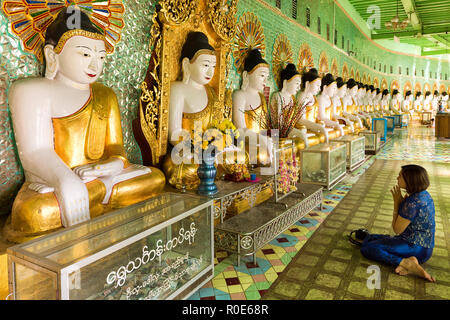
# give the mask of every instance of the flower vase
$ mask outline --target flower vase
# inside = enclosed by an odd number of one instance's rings
[[[215,183],[215,179],[217,171],[214,165],[215,159],[215,152],[203,152],[202,161],[198,168],[197,173],[200,180],[200,183],[198,187],[197,193],[201,195],[208,196],[212,196],[218,193],[218,189]]]

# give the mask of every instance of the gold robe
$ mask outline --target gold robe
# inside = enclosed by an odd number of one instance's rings
[[[78,166],[92,163],[116,157],[122,159],[125,167],[129,166],[124,149],[119,108],[116,96],[113,90],[99,83],[93,83],[91,87],[91,94],[85,105],[72,115],[52,119],[54,134],[54,149],[57,154],[68,167],[72,169]],[[59,204],[53,192],[41,194],[28,188],[30,182],[25,182],[21,188],[14,202],[10,219],[5,228],[7,238],[13,242],[22,242],[62,227]],[[106,187],[100,180],[96,179],[86,184],[89,195],[89,205],[91,218],[102,214],[113,209],[124,207],[147,199],[161,192],[165,184],[164,174],[158,168],[151,168],[151,172],[116,184],[113,188],[109,201],[105,206],[102,202],[106,194]]]
[[[260,105],[252,110],[246,110],[244,113],[246,128],[258,133],[261,129],[260,124],[255,118],[260,118],[264,116],[265,117],[267,113],[267,105],[265,97],[261,92],[259,92],[261,104]]]
[[[185,187],[188,190],[192,190],[197,188],[200,182],[197,174],[198,164],[194,163],[194,159],[191,159],[190,163],[186,163],[176,164],[172,161],[171,152],[173,148],[170,148],[163,162],[162,167],[163,171],[166,176],[168,183],[178,189]],[[194,113],[189,113],[183,112],[182,121],[182,128],[192,133],[194,129],[194,121],[202,121],[202,129],[206,130],[212,119],[216,119],[220,122],[224,119],[223,115],[223,111],[217,103],[218,100],[213,88],[207,85],[205,87],[208,100],[206,107],[202,110]]]

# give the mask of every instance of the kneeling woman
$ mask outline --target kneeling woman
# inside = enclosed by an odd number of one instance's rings
[[[391,189],[394,201],[394,207],[392,225],[394,231],[397,235],[392,237],[387,235],[367,235],[364,240],[361,247],[361,253],[367,258],[373,260],[390,264],[396,266],[395,272],[400,275],[405,275],[409,273],[422,277],[434,283],[435,279],[426,272],[420,265],[427,261],[431,257],[434,246],[435,222],[435,210],[434,203],[430,195],[426,190],[429,185],[429,180],[427,172],[423,167],[415,165],[404,165],[402,168],[397,179],[399,183]],[[408,195],[403,197],[400,189],[406,189]]]

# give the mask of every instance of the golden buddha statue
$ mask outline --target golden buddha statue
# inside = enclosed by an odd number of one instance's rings
[[[279,86],[281,90],[273,93],[271,99],[271,104],[273,105],[272,110],[277,110],[277,118],[283,113],[282,110],[289,107],[298,105],[297,94],[300,90],[301,86],[301,74],[296,69],[296,65],[289,63],[280,71],[279,82]],[[286,138],[291,138],[296,146],[298,160],[300,157],[300,150],[305,149],[305,141],[307,141],[307,129],[301,130],[293,127]]]
[[[332,74],[328,73],[322,79],[321,92],[317,99],[318,104],[318,108],[317,121],[320,121],[324,123],[324,126],[328,133],[328,138],[333,139],[345,135],[344,129],[340,125],[338,121],[332,120],[332,112],[334,108],[332,98],[336,94],[337,90],[337,84]]]
[[[316,69],[313,68],[302,75],[302,86],[301,84],[302,91],[299,92],[298,97],[299,103],[306,104],[306,108],[305,113],[299,121],[295,125],[296,128],[300,130],[306,130],[306,138],[304,141],[306,147],[313,146],[324,142],[328,142],[328,132],[322,123],[317,123],[318,105],[316,96],[320,90],[322,81]]]
[[[331,99],[333,106],[332,114],[331,115],[331,119],[338,122],[343,130],[345,135],[355,133],[355,128],[353,122],[348,117],[344,116],[344,104],[343,100],[346,95],[348,90],[347,85],[343,80],[341,76],[336,78],[337,90],[335,94]]]
[[[45,77],[20,80],[11,85],[9,100],[15,136],[19,155],[25,174],[25,181],[14,202],[11,215],[5,227],[5,233],[8,240],[14,242],[22,242],[61,228],[74,225],[114,209],[130,205],[149,198],[161,192],[165,184],[164,174],[158,169],[131,164],[127,161],[123,141],[118,102],[113,90],[96,82],[102,72],[106,53],[104,36],[99,33],[85,14],[79,11],[81,22],[79,28],[69,29],[67,21],[72,17],[65,8],[47,28],[44,51],[46,64]]]
[[[250,143],[245,143],[247,152],[248,152],[251,164],[264,165],[271,163],[273,142],[267,135],[262,134],[262,130],[267,129],[262,127],[262,123],[259,119],[266,116],[268,110],[266,100],[263,92],[265,85],[270,73],[269,68],[269,64],[263,59],[259,49],[254,49],[249,51],[244,60],[242,76],[242,84],[240,89],[233,92],[232,100],[233,106],[233,122],[236,127],[241,133],[241,137],[248,137]]]
[[[168,152],[162,164],[162,168],[170,185],[180,189],[192,190],[197,188],[200,182],[197,172],[200,161],[191,150],[191,144],[194,130],[201,132],[205,131],[213,118],[219,121],[223,120],[223,106],[219,105],[215,90],[207,84],[213,79],[216,63],[216,57],[214,49],[209,43],[206,35],[201,32],[190,32],[182,48],[181,56],[182,80],[172,82],[170,88],[169,119],[169,141],[172,147]],[[224,155],[224,163],[239,161],[240,156],[244,158],[241,163],[245,163],[245,155],[228,152],[233,156]]]
[[[358,86],[355,80],[351,78],[346,82],[347,88],[347,94],[343,97],[342,102],[343,110],[342,112],[343,116],[353,121],[355,131],[362,131],[364,128],[361,118],[358,114],[357,109],[357,102]]]

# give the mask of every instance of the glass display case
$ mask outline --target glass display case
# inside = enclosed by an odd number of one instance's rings
[[[32,299],[47,300],[51,299],[76,300],[104,299],[109,300],[138,300],[185,299],[213,277],[214,273],[213,234],[213,201],[206,198],[170,193],[165,193],[138,204],[114,211],[78,225],[67,228],[28,242],[8,248],[8,257],[10,289],[14,299]]]
[[[325,143],[317,145],[301,150],[301,173],[300,175],[301,183],[307,183],[318,184],[324,186],[328,189],[332,188],[344,178],[346,174],[347,144],[342,142],[334,142],[330,141],[330,143]]]
[[[387,133],[392,133],[394,132],[395,124],[394,126],[395,117],[391,116],[386,116],[384,117],[387,121]]]
[[[363,131],[359,133],[360,136],[364,136],[365,140],[365,153],[368,154],[376,154],[380,150],[382,142],[381,143],[380,135],[375,131]]]
[[[355,170],[359,166],[364,162],[365,158],[365,138],[360,136],[354,135],[346,135],[335,139],[331,139],[330,141],[337,142],[341,142],[346,143],[347,147],[346,146],[347,152],[347,168],[351,171]]]
[[[388,119],[384,118],[373,118],[372,121],[372,131],[378,132],[381,141],[385,142],[386,140],[387,133],[388,129]]]
[[[426,125],[427,125],[431,124],[432,114],[432,112],[427,111],[423,111],[425,112],[422,112],[421,117],[421,124]]]

